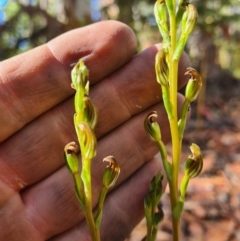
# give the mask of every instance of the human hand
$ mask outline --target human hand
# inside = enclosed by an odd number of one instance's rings
[[[104,241],[112,240],[119,241],[124,239],[141,219],[143,215],[143,199],[148,191],[150,181],[160,168],[160,161],[155,156],[157,149],[144,131],[143,122],[147,114],[152,110],[157,110],[163,137],[165,142],[170,139],[167,119],[161,99],[160,89],[155,79],[154,66],[154,58],[158,48],[154,46],[136,55],[136,44],[134,35],[130,29],[121,23],[111,21],[107,21],[74,30],[62,35],[46,44],[16,57],[0,62],[0,168],[0,241],[70,241],[81,240],[90,241],[90,236],[76,197],[72,177],[65,165],[63,149],[66,144],[71,141],[77,141],[73,125],[73,97],[74,91],[70,86],[70,71],[78,59],[82,58],[89,69],[91,86],[90,95],[99,113],[99,119],[96,131],[98,142],[98,149],[97,156],[93,161],[94,204],[96,204],[96,193],[99,192],[104,165],[101,160],[107,155],[114,155],[121,167],[121,172],[116,188],[109,193],[106,199],[101,230],[101,236]],[[184,75],[187,65],[186,55],[180,63],[179,83],[181,87],[186,81]]]

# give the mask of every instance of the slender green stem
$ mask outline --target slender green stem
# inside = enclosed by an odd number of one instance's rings
[[[92,183],[91,176],[91,160],[86,158],[82,157],[82,162],[83,164],[82,169],[81,176],[83,183],[84,187],[85,199],[85,213],[87,222],[90,230],[91,236],[93,241],[100,241],[100,237],[99,230],[96,229],[95,223],[92,210],[92,186],[91,181]]]
[[[95,225],[97,230],[99,231],[101,221],[102,217],[102,215],[104,204],[105,198],[107,194],[108,189],[105,187],[103,187],[101,191],[99,196],[98,205],[95,213],[94,214]]]
[[[158,147],[160,152],[163,164],[165,172],[167,176],[168,181],[169,183],[172,179],[172,165],[168,162],[167,157],[167,153],[166,148],[163,142],[161,141],[163,140],[161,140],[157,142]]]
[[[170,15],[170,25],[171,43],[171,47],[169,53],[169,61],[170,69],[169,67],[170,85],[170,98],[172,105],[172,112],[173,116],[170,119],[170,125],[172,141],[172,167],[173,165],[172,172],[172,180],[170,183],[170,196],[172,213],[177,204],[178,198],[178,176],[180,160],[180,149],[179,136],[178,123],[177,100],[178,78],[178,61],[173,59],[175,48],[176,50],[176,21],[175,10],[174,13]],[[173,241],[179,241],[180,235],[180,219],[175,219],[172,215],[173,235]]]

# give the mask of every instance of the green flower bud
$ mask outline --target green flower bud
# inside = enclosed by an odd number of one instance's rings
[[[177,13],[176,18],[176,25],[179,26],[179,23],[182,21],[184,21],[183,16],[183,15],[185,12],[187,4],[188,4],[187,1],[180,1],[179,4]]]
[[[181,56],[188,39],[189,36],[193,30],[197,21],[197,11],[194,5],[186,3],[184,3],[183,2],[182,7],[185,7],[186,9],[182,16],[182,23],[181,30],[182,32],[179,40],[178,40],[176,48],[174,52],[174,56],[173,59],[175,60],[179,60],[180,56]],[[181,15],[182,13],[180,12],[179,14]],[[180,11],[182,11],[181,8]],[[177,21],[179,21],[178,18]]]
[[[147,117],[145,118],[144,125],[145,129],[147,133],[151,139],[152,141],[157,142],[161,140],[161,133],[160,128],[156,120],[157,118],[157,113],[158,112],[154,111],[150,113],[149,113]]]
[[[85,106],[84,108],[84,112],[83,117],[84,115],[84,121],[89,125],[91,129],[94,129],[97,123],[97,111],[90,98],[88,97],[84,97],[84,102]]]
[[[120,173],[120,168],[116,160],[113,156],[109,156],[105,158],[104,157],[103,162],[108,162],[108,164],[105,169],[103,177],[103,184],[105,188],[109,188],[115,185],[116,182]]]
[[[155,68],[157,80],[158,83],[163,86],[168,86],[169,82],[168,79],[169,75],[169,71],[166,59],[166,54],[162,48],[161,51],[160,49],[156,55],[155,60]]]
[[[166,23],[167,21],[166,8],[165,4],[165,0],[157,0],[154,6],[154,13],[156,21],[158,24],[162,25],[162,23]]]
[[[89,81],[87,81],[88,75],[88,70],[81,59],[80,59],[78,63],[76,64],[71,73],[72,77],[72,85],[71,85],[76,91],[76,93],[74,99],[74,104],[76,113],[80,113],[83,112],[84,106],[84,96],[87,96],[89,93]]]
[[[157,24],[160,32],[162,36],[164,45],[166,45],[166,47],[170,45],[169,31],[167,23],[167,11],[165,3],[165,0],[157,0],[154,6],[154,13]]]
[[[78,131],[79,137],[78,135],[80,146],[82,158],[83,157],[87,159],[92,159],[96,154],[96,137],[92,129],[85,123],[79,123],[78,126]]]
[[[188,177],[190,179],[192,179],[198,176],[200,173],[202,169],[203,165],[203,160],[199,146],[193,143],[190,147],[192,153],[193,154],[189,156],[185,164],[184,175]]]
[[[182,24],[182,33],[185,35],[189,36],[192,32],[193,31],[197,21],[198,15],[196,7],[192,4],[187,4],[186,6],[186,10],[183,15]]]
[[[185,98],[190,102],[191,102],[197,99],[197,98],[202,86],[202,79],[200,75],[195,69],[191,68],[187,68],[187,72],[184,74],[190,76],[190,78],[186,87],[185,94]]]
[[[77,90],[83,86],[85,90],[85,87],[87,83],[86,78],[87,80],[88,74],[88,70],[84,63],[82,59],[81,58],[77,64],[76,64],[72,70],[71,74],[72,84],[72,88],[76,89]]]
[[[66,160],[67,166],[69,170],[72,174],[74,174],[78,173],[79,169],[79,164],[77,154],[79,152],[79,148],[77,144],[75,142],[71,142],[67,144],[64,149]]]

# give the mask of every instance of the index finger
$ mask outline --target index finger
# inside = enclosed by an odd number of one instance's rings
[[[113,21],[104,21],[86,27],[70,31],[60,36],[46,44],[20,55],[7,60],[0,63],[0,113],[4,113],[0,117],[0,143],[37,117],[73,94],[73,90],[70,87],[70,74],[72,66],[82,57],[89,69],[91,83],[95,83],[108,75],[126,63],[136,52],[136,43],[134,34],[128,27],[121,23]]]

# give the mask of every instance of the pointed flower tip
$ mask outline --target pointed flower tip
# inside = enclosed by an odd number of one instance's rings
[[[116,182],[120,173],[120,167],[115,158],[116,157],[110,156],[108,156],[103,159],[103,162],[108,162],[108,163],[105,169],[103,177],[103,185],[107,188],[109,188],[115,185]]]
[[[158,116],[156,111],[152,111],[154,112],[150,112],[146,118],[145,117],[144,126],[146,131],[152,141],[157,142],[161,140],[161,133],[160,128],[156,120]]]
[[[185,92],[185,98],[190,102],[191,102],[197,99],[198,96],[202,87],[202,79],[199,73],[194,69],[190,67],[188,67],[186,72],[185,75],[189,75],[190,77],[190,78],[187,84]]]

